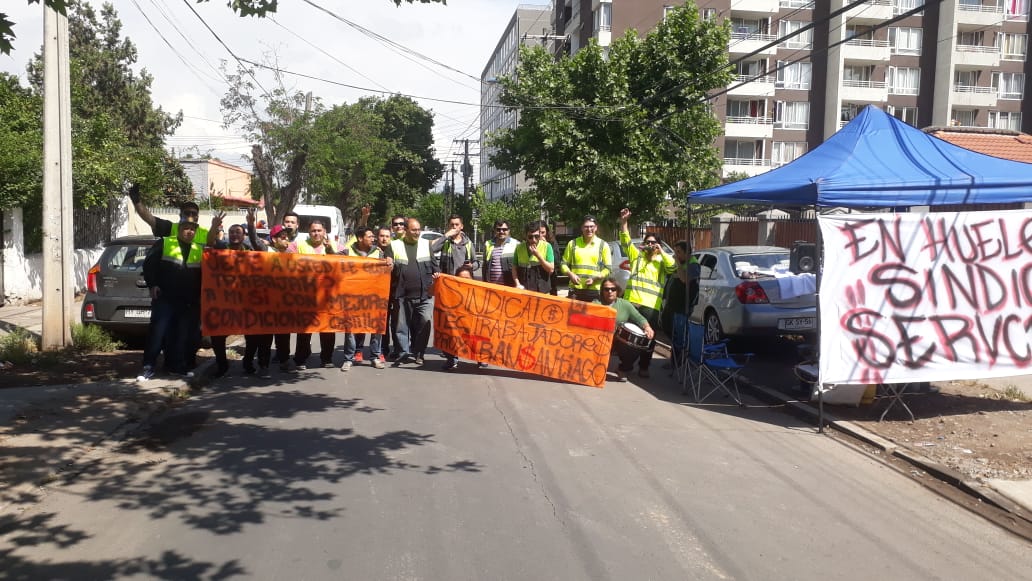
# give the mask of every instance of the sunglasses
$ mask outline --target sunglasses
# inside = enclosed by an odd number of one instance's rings
[[[509,231],[509,228],[495,228],[495,231],[501,232],[505,232]]]
[[[614,287],[602,287],[601,290],[603,292],[616,292],[618,289]]]
[[[406,225],[405,222],[394,222],[393,221],[392,226],[396,227],[400,226],[404,227]]]
[[[648,240],[644,241],[645,246],[646,245],[657,245],[658,243],[658,241],[654,240]]]

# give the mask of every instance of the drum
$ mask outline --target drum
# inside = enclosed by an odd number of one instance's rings
[[[643,351],[648,350],[650,342],[645,333],[639,326],[629,322],[624,322],[617,330],[615,336],[615,340],[633,349]]]

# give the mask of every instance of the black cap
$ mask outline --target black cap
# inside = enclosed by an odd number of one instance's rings
[[[181,208],[181,211],[186,209],[189,208],[193,209],[199,212],[199,207],[197,203],[192,201],[187,201],[182,204],[180,210]]]

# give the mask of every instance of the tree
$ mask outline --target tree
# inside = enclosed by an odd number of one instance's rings
[[[347,220],[358,213],[361,207],[376,202],[375,193],[380,191],[384,169],[389,153],[394,145],[381,137],[384,121],[379,115],[365,107],[354,105],[338,105],[321,114],[314,122],[307,171],[307,190],[316,200],[339,207]]]
[[[0,149],[0,200],[0,210],[24,205],[42,189],[42,130],[40,121],[42,117],[42,99],[32,94],[31,90],[20,85],[17,77],[0,72],[0,141],[3,145]]]
[[[237,126],[252,143],[250,159],[254,170],[251,192],[264,200],[267,217],[270,224],[280,224],[286,213],[297,204],[304,181],[304,174],[314,119],[324,110],[320,102],[301,92],[288,89],[279,73],[275,74],[275,87],[262,95],[263,107],[255,95],[254,70],[240,66],[234,74],[222,69],[230,87],[221,101],[225,127]]]
[[[357,103],[382,118],[380,137],[391,144],[384,169],[384,178],[380,183],[380,190],[375,193],[374,214],[385,217],[398,212],[401,208],[412,208],[420,197],[428,193],[443,175],[444,167],[436,158],[433,146],[433,117],[431,112],[424,109],[413,99],[399,95],[393,95],[387,99],[363,98]]]
[[[494,223],[498,220],[504,220],[510,224],[510,235],[518,239],[523,239],[523,231],[526,224],[540,219],[540,200],[534,190],[518,192],[505,199],[499,199],[483,202],[478,209],[477,227],[486,237],[490,236]]]
[[[697,8],[690,2],[669,12],[665,20],[641,40],[632,30],[612,43],[606,55],[595,42],[570,57],[556,59],[542,47],[521,47],[519,68],[513,77],[502,78],[502,103],[519,114],[518,126],[488,137],[497,149],[490,159],[496,167],[514,173],[522,171],[532,180],[551,215],[576,223],[586,212],[611,221],[625,205],[643,220],[656,219],[664,206],[666,194],[680,181],[689,191],[716,185],[721,163],[713,144],[721,129],[708,107],[706,92],[729,84],[731,77],[727,59],[728,27],[724,24],[700,20]]]
[[[250,16],[263,17],[276,12],[278,8],[278,0],[233,0],[226,4],[242,17]],[[14,23],[7,17],[6,13],[0,12],[0,54],[9,54],[13,47],[12,43],[15,37],[13,30]],[[43,0],[44,5],[66,15],[67,7],[75,0]],[[445,4],[447,0],[389,0],[400,6],[401,2],[413,3],[440,3]],[[28,0],[28,4],[37,4],[41,0]],[[209,0],[193,0],[199,3]]]

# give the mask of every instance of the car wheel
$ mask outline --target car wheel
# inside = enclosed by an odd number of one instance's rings
[[[716,343],[722,341],[725,337],[723,329],[719,317],[715,311],[710,310],[706,312],[705,321],[705,338],[707,344]]]

